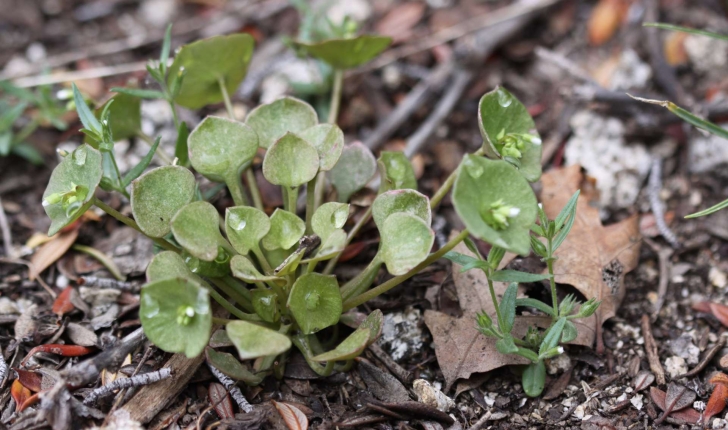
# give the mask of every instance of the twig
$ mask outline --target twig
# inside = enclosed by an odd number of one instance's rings
[[[168,378],[173,374],[170,368],[163,368],[159,370],[127,378],[119,378],[110,383],[100,387],[94,390],[84,399],[83,403],[88,406],[93,404],[100,398],[111,394],[118,389],[127,388],[151,384]]]
[[[690,378],[695,376],[701,372],[709,363],[718,352],[724,347],[725,343],[725,337],[721,336],[718,341],[706,354],[700,363],[696,367],[684,374],[679,376],[678,378]]]
[[[367,66],[359,69],[354,73],[362,73],[382,67],[404,57],[436,47],[454,40],[476,31],[481,30],[525,16],[558,3],[561,0],[522,0],[505,7],[476,16],[430,35],[415,42],[395,49],[391,49]]]
[[[655,319],[659,313],[663,305],[666,298],[669,283],[670,263],[670,257],[674,254],[672,250],[666,247],[661,247],[653,241],[648,238],[643,238],[645,242],[649,246],[657,253],[659,262],[659,269],[658,298],[653,307],[652,318]]]
[[[430,74],[426,79],[417,84],[387,117],[387,119],[378,125],[364,141],[364,145],[373,150],[379,148],[389,136],[395,132],[426,100],[430,93],[438,91],[444,85],[454,68],[453,62],[445,62],[438,65]]]
[[[678,239],[665,223],[664,216],[664,209],[659,195],[662,188],[661,169],[662,160],[658,157],[654,157],[652,165],[647,190],[648,196],[657,227],[661,235],[670,243],[673,248],[679,248],[680,246]]]
[[[147,61],[143,61],[110,66],[105,66],[89,69],[76,71],[62,72],[51,75],[44,75],[32,76],[15,80],[13,84],[22,88],[26,88],[44,85],[49,85],[72,81],[86,80],[123,74],[142,71],[146,70]]]
[[[11,232],[8,221],[6,215],[2,206],[2,200],[0,200],[0,232],[3,237],[3,244],[5,251],[5,255],[10,258],[16,257],[15,253],[12,246],[12,239]]]
[[[5,378],[7,374],[8,367],[7,363],[4,358],[1,347],[0,349],[0,388],[4,387]]]
[[[246,413],[252,413],[253,408],[244,396],[233,380],[212,365],[208,363],[207,364],[210,370],[213,374],[225,387],[238,405],[240,409]]]
[[[409,158],[416,154],[427,141],[446,116],[450,113],[459,99],[472,78],[472,73],[465,70],[456,70],[454,78],[447,91],[438,103],[433,111],[418,129],[408,140],[403,153]]]
[[[109,288],[135,292],[139,290],[139,283],[135,282],[129,282],[121,281],[111,278],[101,278],[93,276],[85,276],[78,279],[78,284],[90,287]]]
[[[659,385],[664,385],[666,381],[664,370],[661,364],[659,357],[656,343],[652,333],[650,319],[648,315],[643,315],[641,322],[642,333],[644,340],[644,347],[647,355],[650,368],[654,374]]]
[[[577,64],[560,53],[540,46],[535,48],[534,52],[538,58],[548,62],[558,67],[570,75],[591,85],[597,87],[601,87],[586,71]]]
[[[413,377],[412,373],[403,368],[391,358],[391,356],[384,351],[377,343],[372,343],[368,348],[376,358],[380,360],[403,384],[408,385],[412,382]]]

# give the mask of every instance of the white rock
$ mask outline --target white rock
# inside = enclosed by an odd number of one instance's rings
[[[728,282],[728,278],[725,272],[714,266],[709,269],[708,277],[711,283],[715,287],[720,288],[724,288]]]
[[[644,398],[642,394],[637,394],[630,399],[630,403],[638,410],[641,410],[644,405]]]
[[[575,113],[571,120],[573,134],[566,144],[565,157],[567,165],[579,164],[586,169],[589,175],[596,178],[601,197],[601,207],[628,208],[634,203],[651,166],[651,156],[642,144],[626,144],[624,137],[624,124],[615,118],[605,117],[586,110]]]
[[[642,88],[646,86],[652,76],[651,68],[647,63],[643,62],[634,50],[630,49],[626,49],[622,53],[616,70],[612,77],[610,84],[610,89],[615,90],[627,90],[635,88]]]
[[[145,21],[155,27],[160,28],[164,28],[168,23],[172,22],[172,20],[177,8],[177,0],[147,0],[140,3],[139,16]]]
[[[327,17],[334,25],[341,25],[346,17],[357,22],[364,22],[371,16],[372,10],[371,4],[366,0],[338,0],[327,10]]]
[[[428,381],[422,379],[418,379],[413,382],[413,390],[419,401],[429,406],[434,407],[443,412],[446,412],[455,407],[455,402],[447,396],[439,389],[431,385]]]
[[[0,315],[19,314],[20,312],[16,303],[11,300],[7,297],[0,297]]]
[[[695,35],[688,35],[684,42],[685,50],[691,62],[697,70],[706,73],[723,69],[728,63],[728,45],[723,41],[703,36]]]
[[[728,162],[728,147],[726,147],[724,139],[713,135],[697,131],[691,136],[696,136],[690,139],[689,170],[694,173],[700,173],[709,171],[718,165],[723,163]],[[722,127],[728,129],[728,124],[721,124]]]
[[[685,359],[681,357],[677,356],[668,357],[665,361],[665,370],[670,376],[674,378],[687,372],[688,371],[688,367]]]
[[[383,323],[382,334],[378,342],[392,357],[396,361],[402,360],[419,352],[423,346],[423,334],[420,322],[421,320],[421,314],[419,310],[414,308],[409,308],[405,311],[385,315]]]
[[[545,363],[548,374],[552,375],[563,372],[567,370],[571,367],[571,361],[568,355],[563,353],[559,355],[550,359],[545,360]]]

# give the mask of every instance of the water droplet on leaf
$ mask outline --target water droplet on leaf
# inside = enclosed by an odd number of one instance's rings
[[[146,318],[152,318],[159,314],[159,310],[160,310],[158,301],[154,298],[148,295],[142,294],[143,305],[143,316]]]
[[[512,98],[504,89],[500,88],[497,91],[498,101],[499,105],[504,108],[510,106],[512,102]]]
[[[86,151],[85,151],[81,149],[78,149],[73,152],[72,158],[75,164],[79,166],[83,166],[85,164],[86,160]]]
[[[305,298],[306,309],[309,310],[315,310],[319,305],[320,300],[320,296],[319,294],[315,292],[311,292],[306,295]]]
[[[465,169],[470,176],[474,179],[478,178],[483,174],[484,170],[483,166],[471,159],[467,158],[464,163],[465,165]]]

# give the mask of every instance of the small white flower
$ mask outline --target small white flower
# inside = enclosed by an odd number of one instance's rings
[[[520,209],[516,207],[512,207],[509,211],[509,215],[508,216],[512,218],[513,217],[515,217],[520,213]]]

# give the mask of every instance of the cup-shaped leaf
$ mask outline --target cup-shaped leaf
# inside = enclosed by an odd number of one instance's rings
[[[287,132],[270,147],[266,153],[262,167],[265,178],[272,184],[290,187],[296,187],[308,182],[316,176],[319,166],[318,152],[315,147],[294,133]]]
[[[231,254],[223,248],[219,248],[217,257],[212,261],[203,260],[186,252],[184,254],[184,258],[187,265],[194,274],[206,277],[223,277],[229,275],[231,271],[230,266]]]
[[[361,35],[357,37],[344,39],[330,39],[316,43],[294,42],[298,47],[302,48],[311,55],[324,61],[336,69],[342,70],[357,67],[373,59],[388,47],[392,42],[392,38],[375,35]]]
[[[136,221],[140,228],[147,236],[160,238],[168,234],[171,228],[170,224],[173,217],[179,209],[188,204],[194,199],[196,184],[194,176],[188,169],[180,166],[163,166],[150,171],[133,181],[131,191],[131,207]]]
[[[256,314],[260,316],[263,321],[274,323],[280,319],[280,311],[278,303],[278,297],[276,293],[271,290],[258,289],[251,291],[251,301]]]
[[[409,160],[404,153],[397,151],[382,151],[377,161],[379,166],[381,176],[380,193],[391,190],[402,189],[417,189],[417,182],[413,168]]]
[[[251,250],[258,250],[259,246],[260,240],[267,235],[271,227],[271,223],[267,215],[263,212],[254,207],[240,206],[228,208],[226,211],[225,224],[227,237],[235,250],[241,254],[245,255]]]
[[[376,161],[370,149],[359,142],[354,142],[343,149],[341,156],[335,166],[329,171],[328,176],[336,189],[338,194],[338,201],[343,202],[347,202],[352,194],[362,189],[369,181],[376,172]]]
[[[43,195],[43,208],[52,221],[47,235],[51,236],[80,217],[91,205],[91,201],[103,175],[101,153],[85,143],[65,157],[62,161],[53,171],[46,189]]]
[[[233,343],[237,350],[241,359],[252,359],[265,356],[278,355],[290,349],[291,345],[290,339],[286,336],[273,330],[245,321],[231,321],[226,325],[226,329],[228,336]]]
[[[257,132],[260,146],[267,149],[287,133],[299,133],[312,127],[318,123],[318,117],[316,111],[307,103],[301,100],[291,97],[284,97],[270,103],[262,105],[256,108],[249,113],[246,119],[246,124],[253,128]]]
[[[319,169],[322,171],[327,171],[332,169],[339,159],[344,147],[344,135],[341,129],[334,124],[318,124],[299,133],[299,136],[314,146],[318,152],[319,158]]]
[[[342,310],[342,299],[335,276],[328,276],[316,273],[308,273],[299,277],[292,287],[288,300],[287,305],[298,324],[304,334],[311,334],[338,323]]]
[[[206,359],[209,363],[224,374],[235,380],[242,381],[251,386],[256,386],[260,384],[264,378],[265,373],[257,374],[252,373],[239,359],[228,353],[216,351],[208,346],[205,350]],[[223,333],[226,339],[228,338],[227,333],[223,330],[219,330],[213,334],[213,339],[217,333]],[[211,338],[210,344],[212,345],[213,341]]]
[[[299,241],[305,232],[305,222],[296,215],[290,212],[280,209],[276,209],[270,218],[270,230],[267,235],[263,237],[262,243],[264,248],[268,250],[283,249],[289,249]]]
[[[515,159],[521,173],[529,182],[536,182],[541,176],[541,161],[542,147],[539,135],[535,128],[535,124],[526,107],[514,96],[504,88],[499,87],[481,97],[479,104],[478,117],[481,133],[484,141],[483,148],[487,156],[491,158],[505,158]]]
[[[339,361],[352,359],[360,355],[368,345],[368,343],[370,336],[370,330],[367,328],[360,328],[356,330],[343,341],[333,350],[327,352],[316,356],[312,358],[313,361],[318,362]]]
[[[200,354],[206,346],[210,336],[212,321],[208,291],[191,278],[176,277],[154,281],[144,286],[141,292],[141,301],[139,314],[145,334],[155,345],[166,352],[183,353],[188,357],[194,357]]]
[[[320,206],[313,215],[311,222],[312,228],[315,234],[319,236],[324,243],[332,232],[343,227],[349,216],[349,209],[350,205],[345,203],[327,202]]]
[[[198,201],[189,204],[180,209],[172,219],[171,228],[175,238],[182,247],[193,256],[205,261],[212,261],[218,258],[219,248],[226,243],[219,230],[219,214],[213,205],[204,201]]]
[[[257,152],[258,144],[258,138],[256,132],[248,126],[242,123],[224,118],[212,116],[208,116],[192,131],[188,138],[191,165],[199,172],[210,180],[221,182],[239,175],[240,171],[249,164]]]
[[[491,244],[521,255],[527,255],[530,250],[530,227],[534,224],[537,214],[537,200],[530,185],[514,166],[502,160],[492,160],[467,154],[462,163],[453,190],[453,202],[456,210],[471,234]]]
[[[203,286],[203,281],[189,269],[183,258],[178,253],[171,251],[164,251],[156,254],[147,267],[146,272],[147,281],[150,282],[173,278],[192,278]]]
[[[223,102],[223,96],[220,89],[220,80],[222,80],[228,93],[233,94],[246,75],[249,62],[252,56],[254,44],[253,38],[249,34],[239,33],[227,36],[217,36],[197,41],[181,47],[177,53],[173,63],[169,70],[168,82],[169,86],[178,75],[184,74],[181,87],[175,101],[182,106],[192,109],[198,109],[209,104]]]
[[[394,275],[403,275],[420,263],[428,256],[434,242],[434,233],[422,219],[413,214],[402,212],[398,212],[387,217],[380,230],[381,241],[380,256],[387,267],[388,272]]]
[[[263,275],[253,263],[246,257],[241,255],[237,255],[232,257],[230,264],[233,275],[237,278],[250,283],[269,281],[276,281],[280,278],[273,276],[269,276]]]
[[[372,205],[372,214],[376,225],[381,228],[385,220],[391,215],[395,213],[408,213],[416,216],[424,221],[427,226],[431,226],[431,210],[429,200],[425,195],[414,190],[405,189],[401,190],[393,190],[380,194],[374,201]]]

